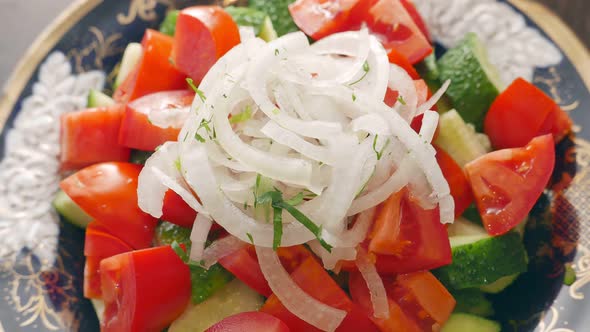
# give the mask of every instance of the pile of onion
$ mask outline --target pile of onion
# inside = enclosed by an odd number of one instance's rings
[[[198,214],[191,236],[193,242],[191,260],[205,262],[206,267],[250,242],[255,245],[261,268],[272,290],[286,307],[303,320],[323,330],[334,331],[347,313],[319,302],[299,288],[282,267],[273,249],[274,227],[256,205],[256,193],[262,177],[268,188],[276,188],[287,199],[304,194],[297,209],[318,226],[322,234],[315,234],[283,210],[281,247],[307,243],[322,260],[327,269],[337,269],[340,260],[356,261],[370,288],[376,316],[388,316],[387,301],[382,282],[365,252],[357,252],[372,223],[375,207],[405,186],[424,208],[440,210],[441,222],[448,223],[454,220],[454,204],[447,184],[437,163],[431,141],[438,123],[438,114],[430,110],[448,84],[423,105],[418,105],[418,96],[413,80],[402,68],[389,63],[386,52],[379,41],[365,30],[335,34],[310,45],[304,33],[292,33],[268,43],[256,38],[244,40],[216,63],[200,84],[192,107],[164,119],[153,114],[153,122],[164,127],[184,123],[178,142],[165,143],[148,161],[140,176],[138,192],[140,208],[157,218],[161,217],[164,194],[169,189],[179,194]],[[213,221],[222,226],[231,235],[203,248]],[[393,108],[383,102],[388,89],[399,92],[400,98]],[[418,134],[410,126],[411,119],[424,113],[423,126]],[[330,252],[320,241],[331,246]]]

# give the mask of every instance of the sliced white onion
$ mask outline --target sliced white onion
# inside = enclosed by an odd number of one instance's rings
[[[188,117],[190,113],[190,107],[185,107],[181,108],[170,108],[164,111],[160,110],[148,113],[148,118],[151,124],[161,128],[182,128]]]
[[[292,313],[306,322],[324,331],[335,331],[347,315],[346,311],[331,307],[317,300],[305,292],[296,284],[282,265],[275,251],[270,248],[266,248],[256,247],[256,251],[261,270],[271,289],[284,306]]]
[[[416,115],[416,113],[418,102],[418,96],[414,82],[407,72],[403,68],[391,63],[390,67],[389,84],[389,88],[395,91],[398,91],[400,98],[403,98],[404,103],[398,102],[394,106],[400,113],[403,119],[405,119],[409,124]]]
[[[316,240],[315,240],[308,243],[309,247],[315,254],[321,258],[325,269],[329,270],[333,270],[337,268],[337,263],[341,261],[352,261],[356,260],[357,252],[356,248],[352,247],[332,248],[331,252],[329,252]]]
[[[215,264],[221,259],[236,252],[244,247],[248,244],[235,237],[230,235],[215,241],[208,247],[204,251],[202,256],[202,260],[203,266],[208,269]]]
[[[250,26],[239,26],[239,30],[240,38],[241,42],[256,38],[256,36],[254,28]]]
[[[202,214],[197,214],[190,236],[191,243],[190,260],[198,263],[202,259],[206,241],[211,228],[213,223],[211,219],[206,216]]]
[[[374,263],[370,259],[364,249],[359,247],[356,262],[355,262],[359,270],[368,287],[373,307],[374,317],[382,319],[386,319],[389,318],[389,305],[386,290],[382,279],[378,273]]]
[[[425,112],[432,109],[432,108],[442,97],[449,87],[452,81],[448,80],[447,80],[438,91],[434,94],[432,96],[428,101],[421,105],[419,107],[416,114],[417,115],[423,114]]]
[[[438,126],[439,115],[438,112],[432,111],[425,111],[422,122],[422,126],[420,130],[420,137],[425,141],[430,143],[432,140]]]

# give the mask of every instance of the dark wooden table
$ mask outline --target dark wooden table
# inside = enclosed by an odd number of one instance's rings
[[[550,8],[560,16],[565,23],[571,27],[586,46],[588,48],[590,48],[590,0],[539,0],[537,1],[544,4]]]

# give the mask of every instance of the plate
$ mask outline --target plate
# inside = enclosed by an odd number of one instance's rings
[[[146,28],[157,27],[167,9],[199,1],[150,0],[78,0],[59,17],[34,43],[15,70],[0,100],[0,124],[3,128],[0,140],[0,217],[0,331],[98,331],[98,321],[90,302],[82,297],[83,251],[83,231],[62,223],[50,204],[59,182],[57,157],[59,153],[59,114],[84,108],[88,88],[111,88],[117,69],[116,65],[127,43],[140,40]],[[585,48],[559,19],[542,6],[526,0],[446,0],[415,0],[432,31],[440,50],[453,45],[466,31],[475,30],[490,47],[490,53],[507,81],[518,76],[525,76],[553,97],[574,118],[576,136],[560,143],[559,171],[554,174],[554,182],[565,189],[559,193],[547,196],[546,204],[538,204],[533,219],[537,236],[548,241],[538,248],[544,255],[530,272],[520,277],[510,290],[510,298],[496,296],[493,300],[504,303],[497,315],[513,320],[505,325],[506,330],[550,332],[586,331],[590,323],[590,299],[586,299],[590,281],[590,208],[587,198],[590,192],[590,58]],[[571,262],[577,276],[576,282],[569,287],[563,286],[563,262]]]

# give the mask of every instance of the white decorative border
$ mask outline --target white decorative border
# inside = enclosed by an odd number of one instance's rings
[[[59,169],[59,135],[61,114],[78,110],[86,106],[88,91],[93,88],[101,90],[105,81],[104,73],[96,71],[76,75],[72,74],[72,66],[62,52],[51,53],[40,67],[37,81],[33,86],[32,95],[24,99],[14,122],[14,128],[9,129],[5,143],[5,157],[0,163],[0,236],[3,240],[0,246],[0,259],[12,259],[25,247],[30,249],[40,260],[44,268],[51,268],[55,261],[57,249],[57,241],[59,233],[58,218],[51,204],[60,180]]]

